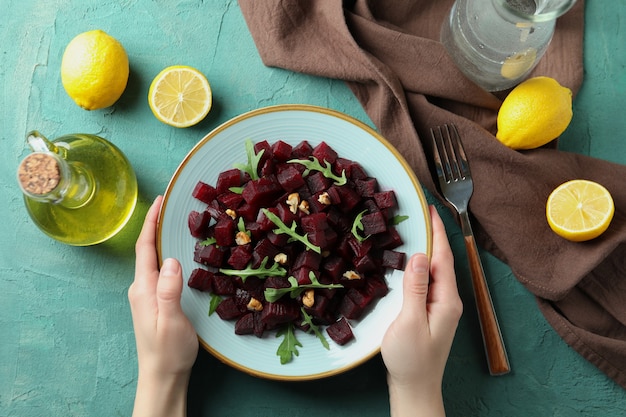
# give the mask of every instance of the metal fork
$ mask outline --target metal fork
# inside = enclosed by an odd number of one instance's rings
[[[441,191],[448,202],[454,206],[459,215],[470,267],[472,283],[490,375],[502,375],[510,372],[510,366],[500,329],[471,226],[468,214],[468,204],[473,192],[473,183],[466,155],[457,130],[455,126],[447,124],[431,129],[434,158]]]

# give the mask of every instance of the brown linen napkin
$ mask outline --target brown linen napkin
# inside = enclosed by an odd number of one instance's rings
[[[443,201],[433,181],[429,129],[440,124],[454,122],[460,130],[475,179],[475,189],[470,207],[479,244],[509,265],[517,278],[537,297],[541,311],[566,342],[626,389],[626,267],[626,190],[621,183],[626,176],[626,166],[548,148],[519,152],[508,149],[495,139],[497,110],[502,102],[498,97],[479,88],[458,71],[438,41],[440,27],[453,1],[398,1],[391,7],[382,2],[362,0],[345,1],[333,0],[238,0],[263,62],[267,65],[320,76],[344,80],[354,93],[378,129],[407,159],[423,185],[434,195]],[[585,178],[599,182],[609,189],[615,200],[616,214],[608,231],[598,239],[584,243],[568,242],[552,233],[545,219],[545,203],[550,192],[561,183],[574,178]],[[533,74],[551,76],[577,93],[582,81],[583,0],[579,0],[574,8],[559,19],[552,44]]]

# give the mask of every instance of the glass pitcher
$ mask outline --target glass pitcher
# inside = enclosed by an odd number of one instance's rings
[[[557,18],[565,13],[574,5],[576,0],[456,0],[450,12],[449,17],[442,25],[441,40],[456,65],[468,78],[489,91],[500,91],[513,87],[523,80],[537,64],[550,43]]]
[[[61,136],[52,142],[36,131],[27,134],[27,144],[33,152],[22,161],[18,168],[18,181],[24,196],[24,201],[29,214],[36,225],[47,235],[66,244],[81,246],[91,245],[103,242],[113,236],[124,227],[134,211],[137,199],[137,182],[135,174],[128,160],[115,145],[98,136],[85,134],[76,134]]]

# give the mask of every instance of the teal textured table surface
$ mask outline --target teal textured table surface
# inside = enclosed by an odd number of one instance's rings
[[[344,83],[263,66],[235,0],[150,1],[146,0],[25,0],[18,2],[4,0],[0,28],[1,62],[0,135],[3,151],[0,155],[0,191],[3,203],[0,214],[0,416],[130,416],[137,378],[135,345],[127,294],[134,273],[134,244],[149,203],[163,192],[177,166],[198,140],[221,123],[244,112],[269,105],[289,103],[317,104],[343,112],[372,125],[358,102]],[[444,394],[448,416],[626,416],[626,392],[567,346],[540,315],[533,296],[519,283],[506,266],[485,252],[481,253],[513,369],[508,376],[493,377],[488,374],[474,305],[462,236],[450,213],[439,205],[455,253],[459,287],[465,307],[444,377]],[[16,180],[16,167],[27,154],[24,135],[35,128],[51,138],[74,132],[99,134],[114,143],[128,156],[138,176],[140,202],[128,226],[110,242],[90,247],[70,247],[44,236],[28,218]],[[385,372],[380,355],[349,372],[323,380],[293,383],[263,380],[232,369],[202,350],[193,369],[189,394],[189,416],[383,416],[389,414]],[[584,84],[574,104],[574,121],[560,141],[561,149],[626,164],[624,109],[626,102],[626,0],[611,2],[588,1],[586,7]],[[66,45],[77,33],[100,28],[120,40],[129,55],[131,72],[127,89],[114,107],[90,112],[81,109],[65,94],[60,77],[61,58]],[[174,64],[190,65],[205,73],[215,93],[213,109],[204,121],[190,129],[177,129],[158,122],[147,105],[147,94],[151,80],[161,69]]]

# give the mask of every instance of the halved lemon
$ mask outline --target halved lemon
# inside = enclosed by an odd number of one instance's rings
[[[560,236],[572,241],[580,242],[596,238],[606,231],[614,215],[614,203],[610,193],[605,187],[593,181],[576,179],[569,181],[557,187],[549,196],[546,207],[546,216],[551,229]]]
[[[205,118],[212,106],[212,93],[210,85],[206,77],[198,70],[188,66],[177,65],[165,68],[154,78],[151,84],[148,97],[149,105],[156,118],[162,122],[175,127],[183,128],[193,126]]]

